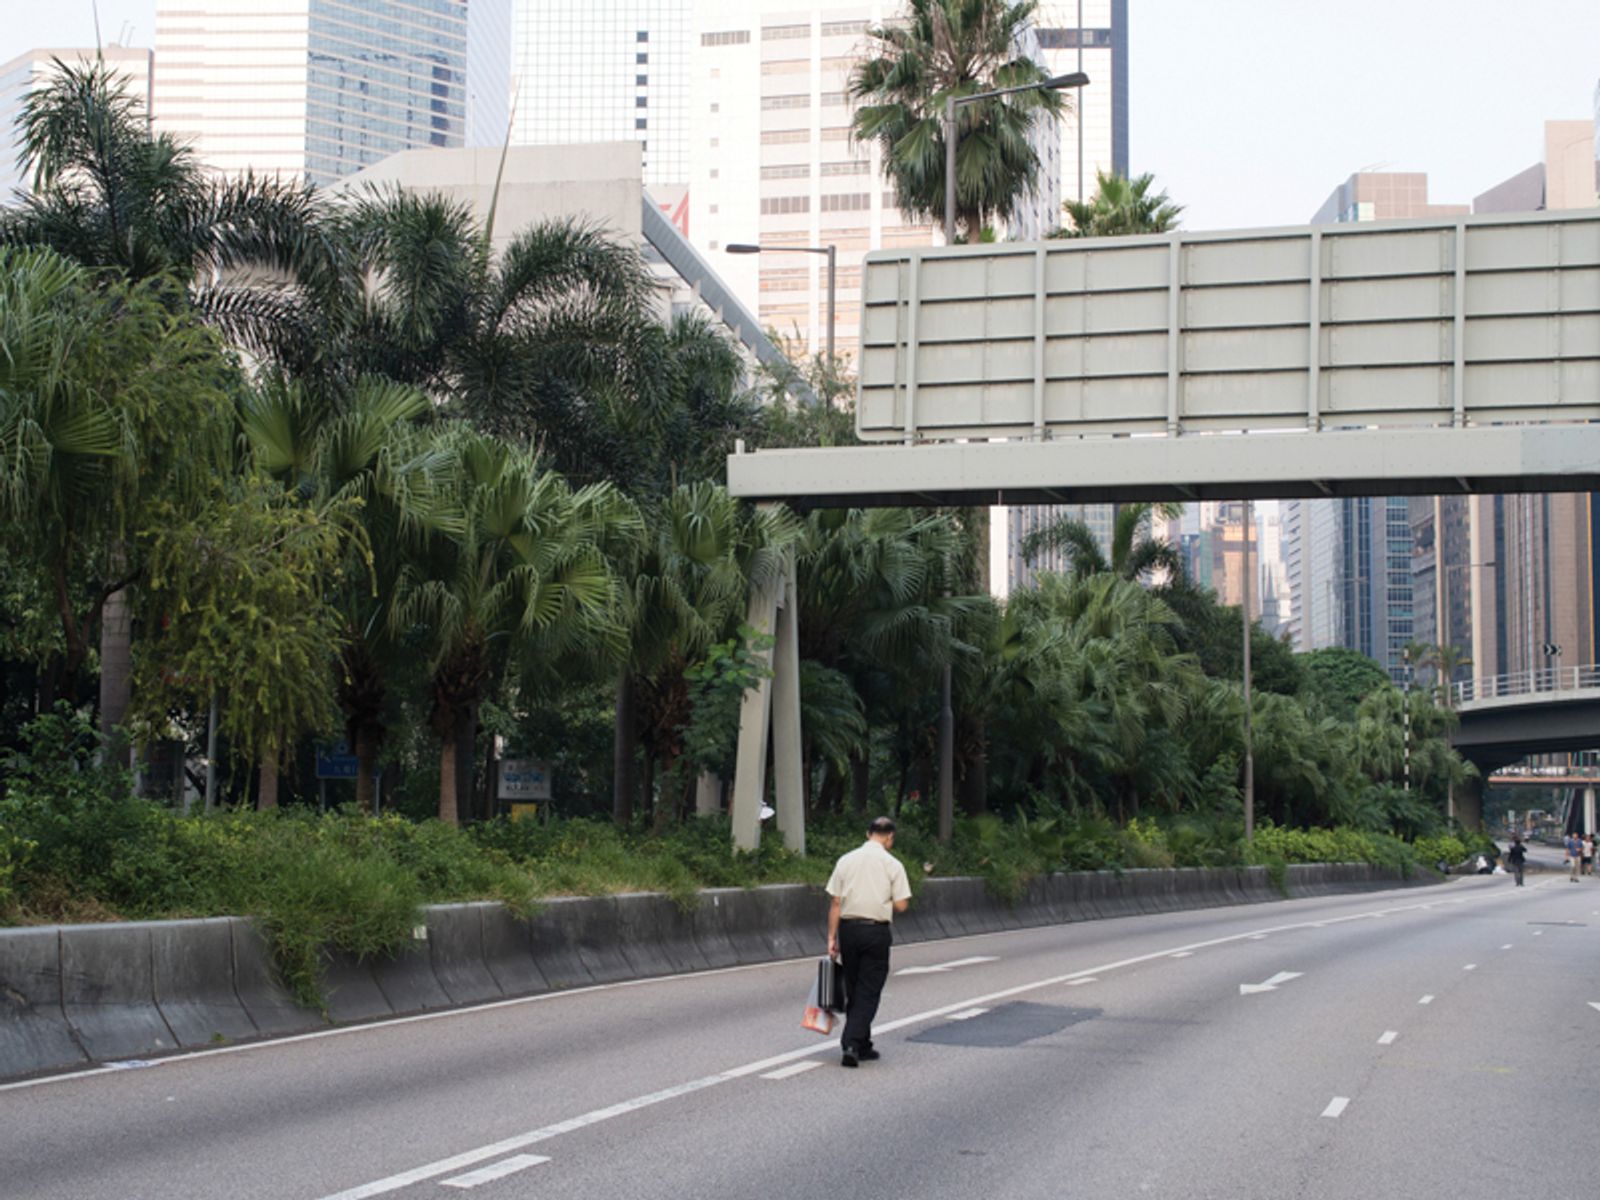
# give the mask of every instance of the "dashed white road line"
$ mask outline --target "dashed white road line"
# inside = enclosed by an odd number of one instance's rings
[[[813,1059],[794,1063],[774,1071],[763,1074],[760,1078],[768,1080],[783,1080],[800,1074],[823,1065],[820,1061]]]
[[[1321,1115],[1326,1118],[1339,1118],[1350,1102],[1349,1098],[1335,1096]]]
[[[1168,957],[1175,959],[1180,959],[1193,956],[1193,951],[1181,951],[1172,954]]]
[[[1471,971],[1476,969],[1477,965],[1474,963],[1464,964],[1463,971]]]
[[[1378,1040],[1378,1045],[1390,1045],[1398,1038],[1398,1031],[1385,1031]]]
[[[1598,1011],[1600,1011],[1600,1002],[1588,1002],[1590,1007],[1594,1008]]]
[[[1418,1001],[1419,1005],[1428,1005],[1432,1003],[1435,997],[1430,994],[1421,997]]]
[[[983,1015],[991,1010],[984,1007],[978,1007],[947,1015],[948,1019],[954,1021],[963,1021],[973,1019]]]
[[[1532,936],[1542,936],[1544,930],[1535,930]]]
[[[440,1181],[442,1186],[463,1189],[468,1189],[500,1179],[530,1167],[551,1161],[547,1156],[529,1155],[518,1155],[513,1157],[456,1177]]]
[[[1502,951],[1509,950],[1513,948],[1513,944],[1508,943],[1501,946],[1500,948]]]

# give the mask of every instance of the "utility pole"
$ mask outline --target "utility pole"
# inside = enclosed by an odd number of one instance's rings
[[[1243,648],[1244,758],[1243,792],[1245,839],[1247,844],[1253,841],[1254,821],[1253,738],[1251,687],[1251,552],[1252,530],[1251,502],[1247,498],[1243,503],[1243,536],[1242,605]]]

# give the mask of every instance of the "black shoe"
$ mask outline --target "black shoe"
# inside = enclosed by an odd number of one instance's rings
[[[877,1060],[881,1058],[880,1052],[869,1046],[864,1049],[860,1050],[857,1056],[859,1060],[864,1062]]]
[[[844,1047],[841,1059],[841,1066],[848,1068],[856,1068],[859,1062],[860,1054],[853,1045]]]

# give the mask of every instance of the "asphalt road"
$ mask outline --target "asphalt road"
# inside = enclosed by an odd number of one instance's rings
[[[946,967],[891,977],[876,1035],[884,1059],[844,1071],[832,1042],[799,1029],[810,960],[591,989],[0,1088],[0,1196],[8,1200],[444,1198],[696,1198],[1183,1197],[1250,1198],[1590,1196],[1600,1037],[1600,883],[1537,875],[1520,891],[1504,876],[1462,878],[1437,887],[1077,924],[897,948],[893,969]]]

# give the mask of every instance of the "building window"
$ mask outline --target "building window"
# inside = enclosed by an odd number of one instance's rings
[[[720,139],[717,137],[711,137],[709,141],[710,148],[718,148],[720,144]]]
[[[767,110],[810,108],[810,97],[806,94],[789,94],[785,95],[763,96],[762,101],[762,109]]]
[[[761,71],[762,75],[809,74],[811,69],[811,63],[809,59],[782,59],[762,62]]]
[[[720,248],[720,243],[716,240],[711,240],[709,243],[709,249],[716,250]]]
[[[825,141],[838,140],[848,140],[852,134],[849,126],[842,127],[826,127],[821,130],[821,140]]]
[[[750,34],[748,30],[737,30],[706,33],[701,35],[701,46],[716,46],[746,44],[750,42]]]
[[[788,25],[762,27],[762,40],[779,40],[808,38],[810,34],[810,27],[807,23],[806,24]]]
[[[719,211],[719,205],[714,203],[709,205],[709,212],[716,215]]]
[[[860,193],[850,194],[843,193],[839,194],[826,194],[821,197],[821,211],[826,212],[849,211],[862,211],[870,208],[871,200],[871,193]]]
[[[781,196],[779,197],[765,197],[761,199],[760,210],[763,215],[775,215],[808,213],[810,209],[810,196]]]
[[[804,129],[794,129],[790,130],[774,130],[764,131],[761,135],[761,144],[787,144],[804,143],[809,141],[809,131]]]
[[[647,65],[649,61],[649,55],[645,52],[640,52],[636,54],[636,65]]]
[[[720,103],[711,103],[709,107],[711,113],[720,113]]]
[[[636,130],[643,130],[647,128],[647,118],[636,118],[635,125]]]
[[[709,173],[711,178],[715,179],[720,177],[720,171],[716,168],[712,168]]]
[[[648,31],[640,30],[642,31],[636,31],[636,43],[647,43],[649,40],[649,35]]]
[[[636,86],[646,86],[648,83],[648,75],[642,74],[638,74],[636,77]]]
[[[778,179],[809,178],[810,173],[809,164],[783,164],[762,167],[760,173],[761,179]]]
[[[828,177],[862,175],[870,173],[870,162],[863,160],[849,160],[851,161],[829,162],[821,164],[821,176]]]
[[[820,98],[822,106],[837,106],[846,104],[847,98],[845,92],[822,92]]]
[[[867,27],[867,21],[849,21],[824,22],[821,27],[821,36],[846,36],[863,33]]]
[[[636,108],[644,108],[648,106],[648,98],[643,96],[638,96],[636,99]]]

